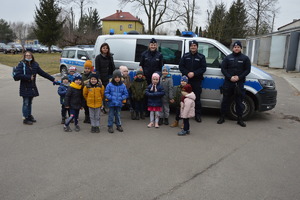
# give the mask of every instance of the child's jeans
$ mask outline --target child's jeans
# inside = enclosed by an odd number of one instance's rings
[[[99,127],[100,125],[100,107],[98,108],[89,108],[89,115],[91,123],[91,126],[94,127]]]
[[[75,125],[79,125],[78,124],[79,111],[81,110],[77,109],[70,109],[70,116],[66,121],[65,125],[68,126],[69,126],[70,123],[73,118],[75,123]]]
[[[115,119],[115,123],[117,126],[121,126],[121,119],[120,117],[121,107],[117,107],[115,106],[113,107],[109,107],[108,123],[108,127],[112,127],[114,122],[114,117]]]

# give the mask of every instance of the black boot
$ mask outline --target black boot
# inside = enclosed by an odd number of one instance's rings
[[[131,119],[134,120],[136,119],[135,112],[134,111],[130,111],[131,115]]]
[[[221,124],[225,122],[225,116],[223,115],[222,114],[217,122],[217,124]]]
[[[159,120],[158,125],[162,125],[163,123],[163,118],[159,118]]]
[[[134,119],[139,120],[140,119],[139,112],[135,112],[136,114],[136,118]]]
[[[29,118],[26,118],[23,120],[23,124],[30,125],[34,124],[33,123]]]
[[[35,118],[31,115],[29,115],[28,118],[30,121],[35,122],[36,122]]]
[[[145,119],[144,112],[140,112],[140,117],[141,119]]]
[[[196,121],[200,123],[201,121],[202,123],[202,120],[200,115],[196,115],[195,118]]]
[[[164,124],[166,125],[170,125],[169,124],[168,118],[165,118],[164,120]]]
[[[239,117],[238,118],[237,124],[238,124],[242,127],[246,127],[246,125],[243,120],[241,116]]]

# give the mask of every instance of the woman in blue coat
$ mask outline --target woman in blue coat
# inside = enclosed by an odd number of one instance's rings
[[[28,51],[27,50],[24,54],[23,60],[18,64],[15,77],[20,81],[19,95],[23,97],[23,107],[22,105],[23,119],[24,117],[23,123],[28,125],[32,125],[36,121],[32,115],[32,101],[34,97],[39,96],[38,90],[36,84],[36,76],[37,74],[53,82],[55,81],[55,78],[51,76],[47,73],[42,70],[37,62],[36,63],[32,53]]]

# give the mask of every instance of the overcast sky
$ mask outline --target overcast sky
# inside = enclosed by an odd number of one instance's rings
[[[35,5],[39,6],[39,0],[6,0],[0,2],[0,17],[8,22],[22,22],[29,23],[34,21],[34,17]],[[274,27],[276,31],[277,28],[293,21],[293,19],[300,19],[299,4],[299,0],[278,0],[279,2],[280,11],[275,20],[275,25]],[[130,4],[124,8],[120,8],[118,0],[95,0],[96,4],[88,6],[90,7],[97,8],[101,19],[115,13],[116,11],[121,9],[124,11],[129,12],[135,16],[139,16],[144,22],[146,26],[147,21],[145,17],[142,13],[139,13],[130,6]],[[197,25],[202,26],[202,30],[206,25],[206,13],[208,2],[208,0],[196,0],[200,6],[201,12],[200,18],[198,20]],[[233,1],[234,0],[223,0],[224,3],[227,4],[228,9]],[[222,0],[211,0],[211,2],[219,2]],[[78,8],[77,10],[77,16],[79,16]]]

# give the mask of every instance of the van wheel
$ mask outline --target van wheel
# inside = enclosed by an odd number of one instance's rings
[[[61,66],[60,74],[61,72],[61,77],[67,76],[68,72],[67,67],[63,66],[62,68]]]
[[[252,98],[247,95],[246,95],[243,101],[244,108],[243,117],[244,120],[247,120],[254,114],[255,110],[254,102]],[[228,116],[230,119],[237,120],[236,108],[235,105],[236,105],[234,99],[232,99],[229,110]]]

